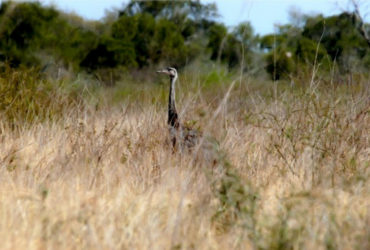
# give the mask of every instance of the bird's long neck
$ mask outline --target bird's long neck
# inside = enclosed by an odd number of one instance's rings
[[[171,75],[170,82],[169,103],[168,106],[168,125],[170,125],[172,127],[178,128],[179,126],[178,114],[177,113],[175,103],[175,83],[177,79],[177,76],[172,77]]]

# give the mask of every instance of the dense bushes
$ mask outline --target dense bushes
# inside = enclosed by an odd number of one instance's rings
[[[370,48],[367,44],[366,40],[361,34],[358,27],[360,21],[354,14],[345,13],[338,15],[325,18],[321,15],[310,17],[306,17],[305,23],[303,27],[297,27],[290,25],[280,26],[276,35],[268,35],[262,38],[260,45],[263,50],[268,51],[267,62],[267,70],[271,75],[275,74],[277,79],[288,72],[293,73],[299,73],[296,69],[303,69],[312,68],[314,64],[319,66],[325,71],[329,72],[331,65],[336,64],[342,74],[351,73],[367,73],[369,68]],[[291,54],[291,60],[284,56],[287,53]],[[294,68],[293,64],[299,66]]]
[[[65,113],[64,111],[68,110],[79,103],[79,96],[75,90],[70,86],[66,86],[63,81],[55,82],[51,82],[41,76],[35,68],[29,69],[16,70],[6,67],[4,71],[0,72],[0,113],[1,117],[15,124],[19,121],[28,122],[51,120],[60,118]]]
[[[295,19],[302,19],[296,24],[280,25],[276,33],[260,37],[255,35],[252,27],[247,21],[233,28],[228,28],[217,21],[218,13],[215,4],[203,4],[197,0],[176,2],[130,1],[122,10],[110,13],[103,21],[86,21],[79,17],[61,12],[52,7],[46,7],[37,2],[25,3],[2,2],[0,9],[0,60],[5,61],[13,67],[25,66],[27,67],[55,65],[73,72],[84,70],[95,73],[108,71],[113,72],[117,69],[140,69],[160,64],[168,64],[178,67],[182,67],[198,59],[213,61],[224,64],[231,68],[242,66],[244,71],[260,72],[263,67],[275,79],[289,78],[302,69],[308,72],[315,63],[328,72],[335,61],[342,73],[366,72],[370,66],[370,49],[360,27],[361,22],[355,14],[347,13],[326,18],[321,15],[315,16],[305,16],[301,14],[293,13]],[[369,26],[365,24],[365,32]]]

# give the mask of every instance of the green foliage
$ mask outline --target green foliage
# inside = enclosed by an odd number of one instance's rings
[[[155,33],[153,38],[155,43],[154,48],[155,53],[153,62],[158,62],[162,58],[171,64],[179,63],[182,64],[184,63],[183,58],[183,53],[185,48],[184,45],[184,40],[180,32],[176,30],[176,25],[173,23],[165,19],[160,19],[157,24]]]
[[[312,70],[312,64],[320,65],[320,68],[328,72],[333,61],[336,61],[342,73],[361,72],[368,71],[370,50],[365,39],[361,35],[358,28],[359,23],[354,14],[346,13],[325,18],[321,15],[301,18],[304,22],[303,28],[290,25],[279,26],[278,34],[266,35],[260,39],[260,47],[265,50],[269,51],[269,55],[266,57],[267,61],[267,70],[272,76],[276,73],[276,79],[281,78],[284,74],[294,72],[294,64],[299,64],[299,68],[303,71]],[[292,53],[292,60],[288,59],[283,54],[288,51]],[[276,68],[273,67],[275,62]]]
[[[96,70],[102,68],[113,68],[119,65],[136,65],[135,56],[135,52],[133,44],[131,42],[127,41],[124,42],[110,37],[103,37],[96,47],[90,51],[82,61],[80,65],[91,70]]]
[[[354,14],[344,13],[337,16],[332,16],[324,19],[322,16],[314,17],[308,19],[306,24],[302,33],[303,36],[316,42],[316,43],[320,42],[332,59],[338,61],[341,69],[347,72],[356,69],[352,66],[358,67],[353,61],[363,60],[370,52],[370,50],[365,40],[361,35],[357,28],[358,22]]]
[[[146,13],[136,15],[137,21],[137,27],[140,32],[136,32],[135,38],[134,36],[132,40],[135,47],[136,56],[136,60],[137,64],[141,67],[149,65],[151,62],[151,56],[153,52],[153,43],[152,39],[155,32],[156,27],[154,17]]]
[[[236,65],[242,63],[245,65],[245,69],[249,69],[253,60],[255,56],[253,51],[255,50],[256,46],[256,39],[254,35],[252,26],[249,22],[245,22],[240,24],[233,30],[232,35],[228,41],[228,50],[231,51],[234,49],[234,53],[237,58],[237,62],[233,62],[231,58],[229,61],[230,66]]]
[[[248,69],[248,65],[250,65],[255,55],[254,51],[256,47],[256,41],[255,37],[253,33],[253,29],[250,24],[250,23],[246,22],[240,24],[232,30],[232,32],[228,33],[226,27],[221,24],[215,24],[210,27],[208,33],[209,40],[208,47],[211,51],[211,60],[216,60],[219,62],[227,63],[230,68],[232,68],[243,63],[246,67],[244,68]]]
[[[203,4],[198,0],[188,0],[184,1],[179,1],[175,3],[170,1],[130,1],[124,9],[120,13],[121,17],[123,15],[134,16],[138,14],[148,13],[155,18],[164,18],[173,22],[180,26],[184,25],[189,19],[194,20],[199,23],[206,21],[218,16],[217,9],[215,4]]]
[[[276,47],[278,47],[284,44],[285,40],[286,40],[283,35],[277,34],[268,34],[270,35],[266,35],[261,38],[260,39],[259,44],[260,42],[260,48],[270,50]]]
[[[95,33],[86,29],[72,26],[65,17],[62,17],[58,11],[51,7],[44,7],[39,3],[35,2],[18,4],[10,2],[5,2],[1,4],[0,17],[1,26],[0,35],[2,38],[0,41],[0,53],[3,54],[5,60],[10,63],[13,67],[23,66],[43,66],[54,62],[53,61],[45,60],[39,55],[43,53],[51,55],[55,61],[61,61],[67,64],[71,64],[76,70],[80,59],[95,45],[97,37]]]
[[[219,61],[221,57],[222,51],[224,49],[224,45],[226,41],[227,33],[227,28],[222,24],[215,24],[210,27],[208,37],[209,35],[208,47],[211,51],[211,59],[213,60],[217,60]]]
[[[204,5],[197,1],[186,1],[173,3],[167,2],[143,2],[131,1],[120,13],[119,18],[112,23],[110,32],[108,35],[109,39],[100,40],[97,46],[88,53],[80,65],[85,68],[95,71],[101,68],[113,68],[118,66],[133,67],[143,67],[161,63],[169,64],[180,67],[202,54],[201,44],[193,38],[195,34],[201,34],[208,25],[210,17],[215,16],[216,9],[214,5]],[[117,59],[117,54],[122,54],[118,57],[122,59]]]
[[[298,44],[296,52],[297,57],[303,61],[307,62],[308,63],[312,63],[316,60],[320,61],[327,56],[327,53],[325,48],[321,45],[316,43],[312,40],[311,40],[304,37],[298,41]]]
[[[138,29],[137,25],[138,25],[136,18],[132,18],[125,16],[121,16],[117,21],[113,23],[112,28],[112,34],[111,34],[113,38],[122,40],[127,41],[128,41],[132,40],[135,36]]]
[[[295,70],[295,63],[292,58],[291,56],[291,52],[283,48],[278,49],[280,50],[270,52],[266,57],[267,66],[266,67],[267,72],[270,74],[273,80],[287,79]]]
[[[18,3],[9,1],[2,2],[0,8],[0,60],[14,67],[34,67],[47,68],[50,64],[71,72],[78,72],[82,70],[101,75],[110,71],[108,79],[119,79],[119,70],[141,69],[159,64],[182,67],[196,60],[212,61],[228,66],[229,70],[242,68],[243,71],[256,72],[263,68],[263,59],[267,70],[273,79],[283,79],[302,72],[310,72],[314,63],[327,73],[335,60],[342,73],[367,72],[370,65],[370,49],[361,32],[359,19],[353,14],[347,13],[329,17],[304,15],[298,12],[291,12],[293,23],[278,26],[276,34],[270,34],[260,38],[254,34],[253,29],[248,22],[242,23],[231,29],[216,21],[218,14],[216,4],[205,4],[198,0],[176,1],[135,1],[131,0],[119,13],[112,13],[102,21],[86,21],[77,16],[61,12],[52,7],[46,7],[37,2]]]
[[[258,199],[259,199],[257,191],[249,184],[244,182],[240,177],[230,166],[226,164],[224,173],[220,179],[215,183],[214,192],[219,201],[219,208],[213,217],[214,221],[221,231],[229,230],[234,226],[240,227],[248,231],[254,243],[258,241],[258,234],[256,226],[256,216],[258,205]]]
[[[39,3],[31,3],[33,4],[23,3],[17,4],[14,8],[14,10],[11,2],[6,2],[1,4],[0,10],[1,18],[0,20],[2,24],[0,32],[1,39],[0,40],[0,44],[1,52],[7,61],[9,61],[11,65],[16,66],[22,63],[29,65],[37,59],[30,53],[26,54],[27,50],[29,50],[37,48],[37,43],[35,42],[40,34],[43,27],[43,23],[51,20],[57,16],[57,13],[51,9],[43,9]]]

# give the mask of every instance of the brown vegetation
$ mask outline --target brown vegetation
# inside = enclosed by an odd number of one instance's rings
[[[217,89],[201,88],[193,84],[202,81],[185,76],[180,77],[180,113],[184,118],[193,117],[190,123],[217,139],[218,165],[212,168],[193,158],[193,154],[172,153],[167,137],[165,95],[161,93],[161,86],[153,87],[156,91],[144,91],[133,94],[120,105],[104,105],[98,108],[91,104],[72,106],[61,113],[61,118],[48,121],[35,121],[26,126],[19,120],[10,122],[1,112],[0,129],[0,228],[1,249],[303,249],[369,249],[370,243],[369,126],[369,79],[359,79],[356,84],[339,86],[318,81],[292,87],[283,83],[258,83],[247,79],[237,80],[227,100],[223,98],[232,81],[228,80],[217,85]],[[147,101],[140,102],[145,94]]]

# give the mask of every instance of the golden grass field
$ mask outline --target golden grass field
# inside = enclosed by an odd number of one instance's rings
[[[202,81],[183,76],[178,84],[178,107],[182,121],[192,125],[213,138],[213,150],[214,164],[202,159],[203,148],[192,152],[172,152],[167,139],[166,110],[167,84],[155,87],[140,86],[134,95],[115,105],[101,104],[98,109],[94,103],[66,109],[61,118],[26,124],[10,124],[2,115],[0,124],[0,249],[370,249],[370,91],[368,78],[352,85],[338,84],[317,80],[293,87],[288,84],[255,82],[247,79],[223,82],[211,88],[201,88]],[[107,100],[115,90],[106,90]]]

